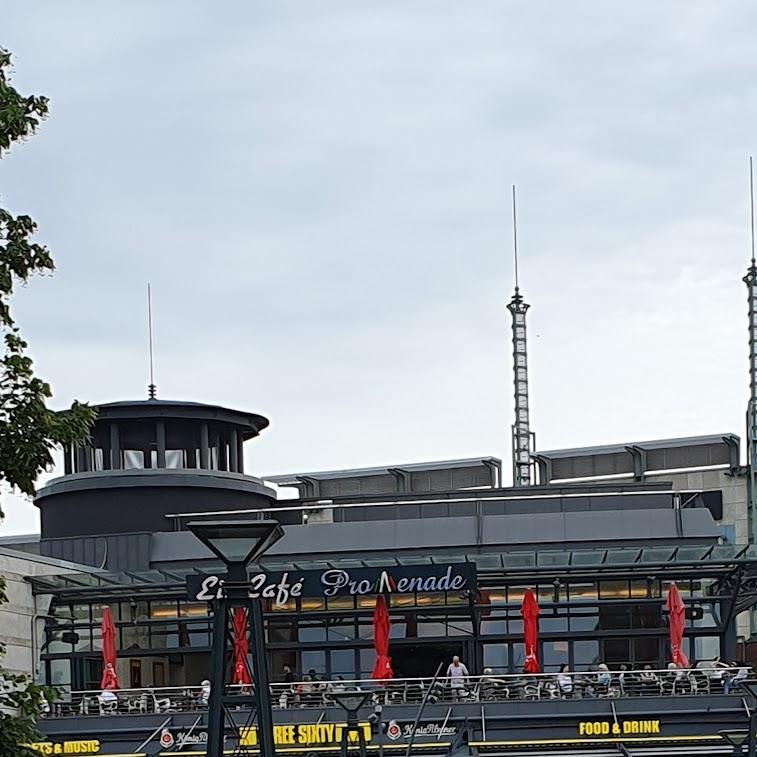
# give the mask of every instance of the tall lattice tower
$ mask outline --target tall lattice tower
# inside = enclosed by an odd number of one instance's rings
[[[750,224],[751,258],[750,265],[743,280],[747,286],[748,298],[749,340],[749,361],[750,387],[747,413],[748,467],[749,471],[748,488],[748,538],[750,543],[755,543],[755,509],[757,505],[757,266],[755,260],[754,190],[753,167],[752,156],[749,160],[750,178]]]
[[[507,306],[512,318],[513,369],[514,375],[514,422],[512,426],[512,448],[513,486],[529,486],[532,482],[532,459],[533,440],[530,428],[529,407],[526,314],[529,306],[524,300],[519,291],[516,204],[515,185],[512,189],[513,221],[513,239],[515,283],[513,296]]]

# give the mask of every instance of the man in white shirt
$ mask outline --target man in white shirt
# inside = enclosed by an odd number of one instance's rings
[[[452,692],[454,698],[458,698],[464,690],[469,673],[466,667],[460,660],[459,656],[455,655],[452,660],[452,663],[448,666],[447,675]]]

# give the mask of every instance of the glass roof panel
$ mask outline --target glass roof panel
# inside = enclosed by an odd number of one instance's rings
[[[709,560],[718,561],[730,561],[741,555],[744,550],[744,546],[740,545],[719,545],[713,547]]]
[[[360,568],[364,567],[363,561],[356,559],[348,559],[337,559],[329,561],[330,565],[337,569],[348,569]]]
[[[397,559],[400,565],[410,566],[419,565],[427,565],[431,564],[431,558],[427,556],[410,556],[406,557],[401,557]]]
[[[288,562],[272,562],[270,563],[265,563],[262,568],[263,570],[271,572],[287,572],[296,570],[294,563]],[[252,572],[257,572],[261,567],[257,565],[257,569],[253,569]]]
[[[638,560],[641,550],[637,548],[627,548],[623,549],[619,548],[615,548],[607,550],[606,563],[614,565],[624,565],[636,563]]]
[[[576,550],[572,552],[571,565],[576,566],[593,566],[601,564],[604,561],[606,550]]]
[[[641,562],[646,563],[654,563],[661,564],[669,562],[674,552],[674,548],[668,547],[660,547],[658,548],[644,548],[642,555]]]
[[[472,558],[479,569],[498,569],[502,567],[502,560],[500,555],[485,554],[483,555],[477,555]]]
[[[569,565],[571,555],[570,551],[549,550],[537,552],[537,559],[539,566],[565,566]]]
[[[741,559],[749,559],[753,560],[757,559],[757,545],[749,545],[741,556]]]
[[[467,561],[466,555],[440,555],[436,556],[432,555],[432,562],[435,564],[440,564],[444,565],[448,564],[463,563]]]
[[[695,562],[703,560],[712,547],[699,545],[695,547],[679,547],[675,557],[676,562]]]
[[[330,568],[329,564],[325,561],[303,561],[298,560],[294,564],[298,569],[303,570],[325,570]]]
[[[536,567],[536,552],[515,552],[513,553],[506,553],[502,555],[503,561],[506,568],[519,568]]]
[[[397,565],[396,559],[387,557],[388,558],[379,558],[367,559],[363,561],[367,567],[393,567]]]

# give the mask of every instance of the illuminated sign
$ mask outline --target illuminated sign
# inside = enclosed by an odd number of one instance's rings
[[[53,742],[36,742],[29,744],[30,748],[44,755],[81,755],[96,754],[100,752],[100,741],[96,740],[71,740],[73,741]]]
[[[274,725],[274,743],[278,746],[318,746],[337,745],[341,743],[343,731],[347,725],[343,723],[317,723],[312,724]],[[239,745],[247,747],[255,747],[258,743],[256,727],[240,728]],[[369,722],[360,723],[358,727],[362,730],[365,741],[369,742],[371,738],[371,730]],[[358,743],[358,734],[353,732],[348,734],[349,741]]]
[[[299,597],[318,597],[359,596],[373,594],[402,594],[420,592],[462,591],[476,588],[476,569],[473,563],[420,566],[400,566],[382,569],[368,568],[272,573],[261,572],[249,576],[247,585],[249,597],[268,599],[276,606],[282,606]],[[187,591],[190,598],[196,601],[211,601],[225,596],[224,575],[188,575],[187,580]]]
[[[578,731],[579,735],[592,737],[628,735],[653,735],[661,733],[660,719],[655,720],[631,720],[609,721],[580,721],[578,724]]]

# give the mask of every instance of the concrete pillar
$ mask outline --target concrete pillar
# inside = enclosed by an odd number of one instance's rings
[[[237,440],[237,449],[238,473],[244,473],[244,466],[243,445],[243,441],[242,436],[243,435],[239,434]]]
[[[229,444],[229,470],[232,472],[239,472],[238,439],[239,435],[236,429],[231,430]]]
[[[202,423],[200,430],[200,469],[209,469],[209,432],[207,423]]]
[[[110,449],[111,469],[116,470],[122,468],[120,451],[120,442],[119,427],[116,422],[111,422],[110,427]]]
[[[157,461],[157,468],[166,468],[166,449],[165,426],[165,422],[162,420],[158,420],[156,424]]]

